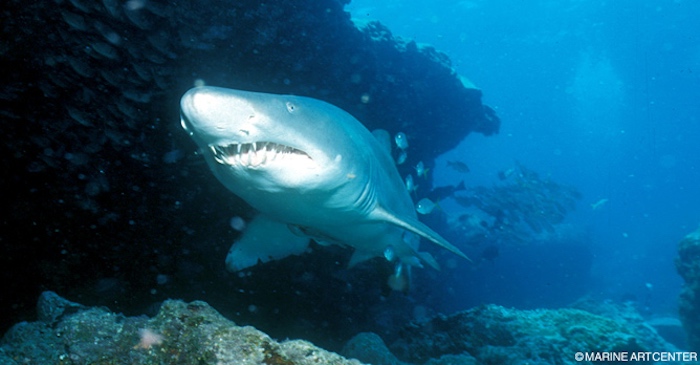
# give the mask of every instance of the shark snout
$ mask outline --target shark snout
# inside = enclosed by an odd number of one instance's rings
[[[246,100],[245,95],[239,95],[230,90],[214,87],[197,87],[189,90],[182,96],[180,104],[181,110],[181,123],[184,129],[191,135],[196,134],[203,139],[220,137],[229,138],[236,136],[243,140],[256,132],[254,126],[255,112],[251,104]]]

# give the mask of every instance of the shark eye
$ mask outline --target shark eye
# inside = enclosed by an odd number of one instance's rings
[[[292,103],[287,101],[286,106],[289,113],[293,113],[296,109],[295,105]]]

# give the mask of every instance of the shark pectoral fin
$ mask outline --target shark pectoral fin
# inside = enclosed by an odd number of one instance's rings
[[[427,226],[415,218],[405,216],[401,217],[398,217],[394,214],[379,206],[378,205],[372,213],[372,218],[390,223],[414,233],[463,258],[471,262],[472,260],[468,257],[456,247],[451,244]]]
[[[226,266],[229,271],[234,272],[253,266],[260,262],[264,263],[273,260],[281,259],[290,255],[297,255],[302,253],[307,249],[309,242],[309,237],[296,235],[290,231],[287,224],[272,220],[262,215],[258,215],[250,223],[240,239],[233,244],[226,258]]]

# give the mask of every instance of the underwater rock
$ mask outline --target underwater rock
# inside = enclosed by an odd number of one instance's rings
[[[645,341],[650,348],[663,348],[667,347],[669,343],[679,348],[686,348],[685,341],[678,341],[678,332],[679,322],[678,318],[662,317],[644,318],[637,309],[635,302],[627,301],[620,303],[609,300],[599,301],[584,297],[571,304],[569,308],[579,309],[607,318],[615,319],[625,322],[629,329],[638,336],[646,339]]]
[[[484,364],[576,364],[574,355],[578,352],[647,351],[679,351],[672,345],[667,343],[650,327],[632,323],[625,317],[609,318],[578,309],[569,308],[553,310],[549,309],[527,310],[510,309],[495,305],[486,305],[447,316],[441,315],[422,323],[414,323],[405,327],[397,340],[389,346],[393,353],[401,360],[417,364],[436,363],[433,359],[440,359],[447,355],[472,357]]]
[[[377,334],[369,332],[364,332],[358,334],[348,341],[340,353],[349,358],[355,358],[366,363],[376,365],[405,365],[405,363],[397,359],[389,350],[382,339]]]
[[[676,266],[678,272],[685,282],[680,295],[679,304],[679,314],[688,337],[688,342],[689,348],[694,349],[700,348],[700,227],[694,232],[689,234],[682,239],[678,247],[678,257],[675,262]]]
[[[108,364],[173,364],[276,364],[285,365],[338,364],[359,365],[358,360],[348,360],[334,353],[323,350],[306,341],[294,340],[279,342],[250,326],[241,327],[226,319],[206,303],[199,301],[187,303],[177,300],[166,300],[155,317],[128,317],[95,307],[82,307],[74,313],[58,317],[41,315],[39,321],[18,323],[7,332],[0,343],[0,364]],[[53,293],[45,292],[40,298],[38,305],[40,312],[56,313],[61,312],[67,307],[76,308],[76,304],[69,302]]]
[[[449,353],[448,355],[444,355],[437,359],[431,359],[424,364],[426,365],[478,365],[479,363],[475,358],[468,354],[450,355]]]

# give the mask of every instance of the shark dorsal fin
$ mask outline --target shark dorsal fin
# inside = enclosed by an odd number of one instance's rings
[[[465,254],[427,226],[419,221],[415,218],[403,216],[404,217],[397,217],[396,215],[380,206],[377,206],[372,213],[372,218],[393,224],[416,234],[461,257],[467,260],[472,261]]]
[[[372,131],[372,133],[381,146],[383,151],[384,151],[389,154],[391,154],[391,137],[387,130],[381,129],[376,129]]]

